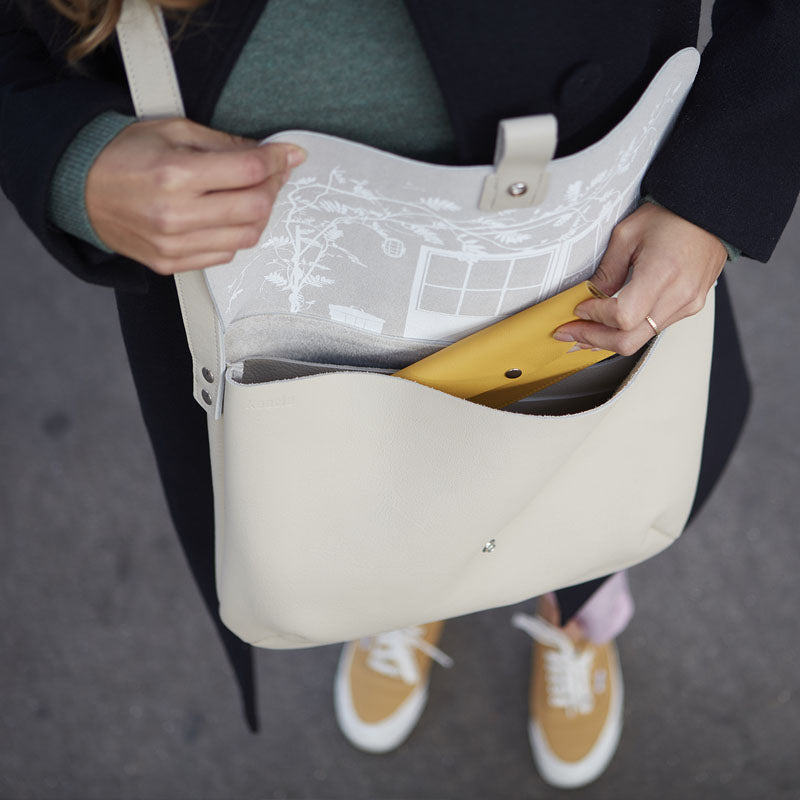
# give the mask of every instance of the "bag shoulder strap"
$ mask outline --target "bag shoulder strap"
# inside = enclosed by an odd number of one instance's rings
[[[116,29],[136,116],[142,119],[186,116],[168,40],[166,27],[161,9],[147,0],[124,0]],[[194,270],[174,275],[185,329],[193,364],[193,394],[199,404],[217,419],[222,413],[224,358],[222,327],[202,270]]]
[[[152,5],[148,0],[124,0],[116,30],[136,115],[142,119],[178,116],[186,116],[168,41],[166,26],[160,7]]]

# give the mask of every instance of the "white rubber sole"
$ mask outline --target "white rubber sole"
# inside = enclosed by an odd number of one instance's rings
[[[541,778],[552,786],[560,788],[578,788],[592,782],[604,772],[616,752],[621,735],[624,699],[624,688],[616,645],[612,649],[612,659],[615,663],[611,673],[614,682],[608,719],[594,747],[584,758],[577,762],[566,762],[556,756],[550,748],[538,724],[533,720],[529,720],[528,733],[534,761]]]
[[[344,645],[339,661],[334,683],[334,709],[337,722],[342,732],[351,744],[360,750],[371,753],[384,753],[392,751],[402,744],[412,732],[420,718],[427,702],[428,694],[428,682],[416,688],[391,716],[377,723],[365,723],[357,714],[354,706],[348,676],[350,666],[357,643],[351,642]]]

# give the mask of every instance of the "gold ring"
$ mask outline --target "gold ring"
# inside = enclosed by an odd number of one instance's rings
[[[654,331],[655,335],[659,335],[660,331],[652,317],[648,315],[644,318]]]

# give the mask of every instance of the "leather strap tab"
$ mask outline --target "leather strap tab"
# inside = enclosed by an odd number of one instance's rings
[[[187,340],[193,363],[193,394],[195,399],[207,413],[213,413],[215,420],[222,416],[223,397],[225,381],[224,374],[226,367],[222,326],[206,282],[203,270],[194,270],[175,275],[175,279]]]
[[[549,114],[521,117],[501,120],[499,124],[495,155],[495,172],[486,178],[479,205],[480,209],[486,211],[498,211],[506,209],[528,207],[542,202],[546,194],[548,182],[546,170],[554,155],[557,141],[557,119]]]

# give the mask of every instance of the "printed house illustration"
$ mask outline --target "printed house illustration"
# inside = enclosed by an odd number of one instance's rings
[[[584,277],[589,277],[594,270],[603,246],[599,224],[587,227],[577,236],[542,247],[520,252],[510,259],[508,253],[476,253],[421,246],[403,335],[408,338],[443,340],[460,338],[465,330],[476,330],[498,319],[517,312],[560,291],[565,280],[566,263],[585,263]],[[455,336],[451,334],[454,315],[459,318],[460,333]],[[577,281],[574,273],[568,276],[571,285]]]

